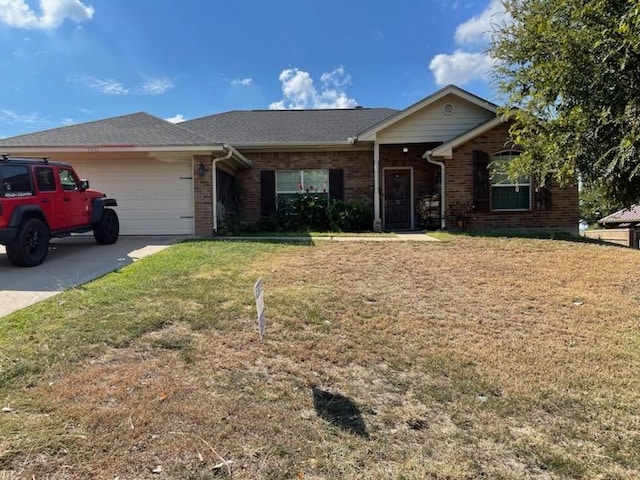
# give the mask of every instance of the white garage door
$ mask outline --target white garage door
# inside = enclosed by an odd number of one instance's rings
[[[90,180],[90,187],[104,192],[109,197],[115,198],[118,204],[116,208],[120,221],[121,235],[189,235],[194,233],[192,173],[191,161],[161,161],[154,159],[138,157],[134,159],[82,160],[72,162],[81,178]]]

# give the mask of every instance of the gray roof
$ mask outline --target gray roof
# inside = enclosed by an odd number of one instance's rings
[[[344,142],[398,112],[397,110],[385,108],[355,108],[349,109],[304,110],[268,110],[232,111],[183,122],[178,125],[216,141],[233,145],[237,147],[268,144],[296,144]]]
[[[0,139],[0,147],[4,149],[8,147],[64,147],[101,146],[183,146],[210,145],[212,141],[197,134],[167,121],[144,112],[132,114],[32,133],[8,138]]]
[[[614,224],[633,224],[640,223],[640,204],[636,204],[618,211],[598,221],[601,224],[609,225]]]

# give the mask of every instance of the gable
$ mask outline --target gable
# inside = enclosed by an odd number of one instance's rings
[[[382,144],[446,142],[495,117],[496,113],[468,101],[454,94],[450,93],[421,109],[381,130],[377,135],[377,142]]]

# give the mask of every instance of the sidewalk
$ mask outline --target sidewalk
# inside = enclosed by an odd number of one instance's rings
[[[390,242],[407,241],[430,242],[438,242],[438,239],[423,232],[414,232],[396,233],[395,236],[351,236],[343,235],[311,236],[299,236],[295,237],[291,236],[226,236],[214,237],[214,240],[227,241],[268,241],[291,242],[302,242],[331,241],[341,241],[345,242],[349,241],[360,242]]]

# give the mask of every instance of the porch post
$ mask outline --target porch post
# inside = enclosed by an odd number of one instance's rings
[[[379,166],[380,160],[380,150],[379,145],[376,141],[374,144],[374,221],[373,228],[375,232],[381,232],[382,228],[380,201],[380,170]]]

